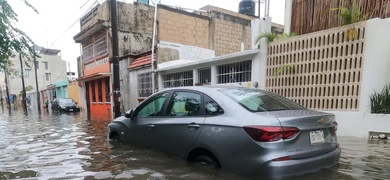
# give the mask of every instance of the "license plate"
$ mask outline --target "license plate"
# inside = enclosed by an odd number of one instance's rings
[[[310,139],[311,145],[316,145],[325,143],[324,134],[323,130],[318,130],[314,131],[310,131]]]
[[[73,111],[73,109],[69,109],[69,111]]]

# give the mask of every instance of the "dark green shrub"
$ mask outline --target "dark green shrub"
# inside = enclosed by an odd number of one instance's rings
[[[371,113],[386,114],[390,114],[390,83],[383,88],[383,89],[381,93],[378,93],[376,92],[370,96],[371,104]]]

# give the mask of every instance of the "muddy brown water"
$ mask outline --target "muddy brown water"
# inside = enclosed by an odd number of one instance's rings
[[[110,120],[90,120],[85,113],[67,114],[58,114],[45,111],[40,117],[30,109],[27,116],[15,109],[10,112],[1,112],[0,117],[0,179],[148,179],[152,180],[171,179],[257,179],[236,173],[197,164],[188,164],[181,160],[152,150],[121,143],[107,141],[107,125]],[[390,141],[382,140],[370,140],[352,137],[339,137],[339,141],[342,148],[342,153],[339,165],[294,179],[390,179]]]

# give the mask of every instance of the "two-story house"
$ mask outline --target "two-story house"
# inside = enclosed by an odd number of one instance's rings
[[[79,61],[79,67],[81,76],[78,80],[82,82],[85,96],[87,110],[93,119],[112,119],[112,86],[113,82],[111,78],[112,72],[110,62],[112,58],[111,47],[110,3],[107,1],[94,7],[93,9],[80,19],[81,32],[73,37],[76,42],[81,44],[82,50],[82,55]],[[152,9],[147,5],[135,3],[131,4],[121,2],[117,2],[118,21],[119,55],[122,56],[137,54],[150,50],[152,28],[151,28],[153,13]],[[127,67],[120,67],[125,69]]]

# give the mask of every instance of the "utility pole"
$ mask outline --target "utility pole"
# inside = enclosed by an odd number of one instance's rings
[[[112,54],[113,74],[113,82],[114,84],[113,91],[114,111],[114,117],[116,118],[121,116],[120,107],[120,103],[119,99],[121,95],[120,92],[120,87],[119,70],[120,72],[119,65],[119,57],[118,32],[117,11],[116,0],[111,0],[111,21],[112,41]]]
[[[11,111],[11,106],[9,96],[8,80],[8,72],[5,68],[4,70],[5,74],[5,78],[6,92],[7,97],[6,101],[8,106],[9,111]]]
[[[4,75],[5,83],[5,91],[7,95],[7,99],[6,102],[7,100],[8,110],[9,114],[11,114],[11,102],[9,101],[9,97],[8,82],[8,70],[4,68],[4,73],[5,77]]]
[[[2,110],[4,106],[2,105],[4,105],[3,102],[3,86],[0,86],[0,100],[2,108]]]
[[[157,79],[156,75],[155,70],[157,67],[157,63],[155,59],[155,40],[156,36],[157,22],[157,18],[158,4],[160,0],[157,0],[157,2],[152,1],[155,5],[154,16],[153,27],[152,44],[151,62],[152,80],[152,93],[155,93],[156,91],[156,79]]]
[[[41,115],[41,111],[40,96],[38,85],[37,72],[37,63],[35,54],[33,54],[34,63],[35,75],[36,91],[37,101],[38,115]],[[35,45],[33,45],[33,50],[35,53]]]
[[[20,64],[21,70],[22,87],[22,107],[25,113],[27,114],[26,96],[26,92],[24,78],[24,74],[23,63],[21,54],[19,53]]]

